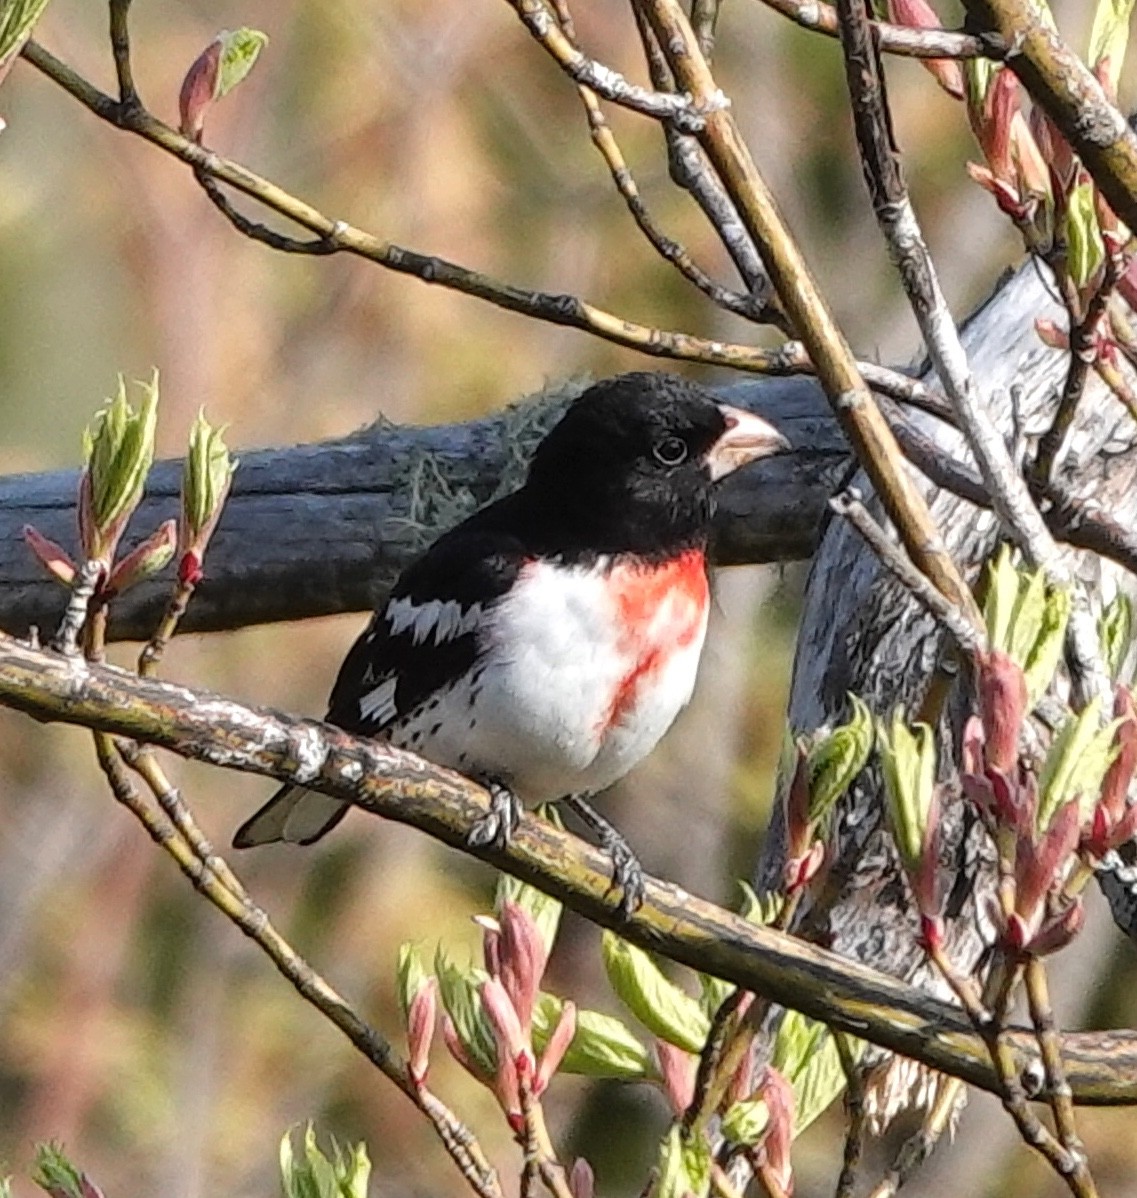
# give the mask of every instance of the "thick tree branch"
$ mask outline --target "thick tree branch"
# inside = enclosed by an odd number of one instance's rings
[[[625,923],[609,890],[609,862],[603,854],[552,825],[527,817],[507,850],[466,848],[466,833],[487,808],[484,790],[458,775],[374,740],[355,738],[327,725],[243,705],[216,695],[41,650],[0,634],[0,702],[43,720],[75,724],[162,746],[191,759],[314,787],[380,815],[410,825],[547,890],[592,921],[619,929],[629,940],[696,969],[719,976],[834,1026],[991,1090],[997,1085],[982,1043],[956,1009],[897,980],[745,920],[660,881],[648,878],[646,904]],[[1066,1035],[1061,1041],[1076,1102],[1096,1105],[1137,1104],[1137,1031]],[[1043,1074],[1029,1032],[1016,1032],[1012,1040],[1021,1077],[1038,1095]]]

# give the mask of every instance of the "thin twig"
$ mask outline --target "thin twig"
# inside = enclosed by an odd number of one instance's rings
[[[925,29],[882,22],[873,22],[874,34],[884,52],[902,56],[925,58],[1002,58],[1005,51],[997,38],[944,29]],[[839,37],[839,22],[836,9],[824,0],[762,0],[766,5],[802,27],[834,38]]]
[[[393,1047],[377,1030],[362,1020],[346,1001],[278,934],[265,911],[256,905],[226,865],[223,875],[214,868],[215,858],[192,847],[168,818],[150,809],[130,779],[113,739],[104,733],[95,732],[97,756],[116,799],[139,820],[153,841],[171,856],[190,883],[262,950],[297,992],[346,1036],[348,1040],[428,1117],[449,1154],[473,1189],[483,1198],[503,1198],[494,1173],[467,1127],[433,1096],[428,1104]],[[171,789],[156,770],[147,768],[143,757],[142,779],[162,789],[157,798],[168,800]],[[196,845],[208,844],[187,809],[179,801],[180,818]]]
[[[691,11],[691,22],[699,43],[701,52],[708,63],[712,63],[714,54],[716,29],[722,0],[692,0]]]
[[[919,1130],[902,1144],[889,1171],[871,1192],[869,1198],[892,1198],[923,1165],[929,1158],[951,1124],[951,1120],[965,1088],[957,1078],[944,1078],[934,1104],[925,1117]]]
[[[178,580],[174,585],[162,617],[157,627],[140,652],[137,664],[138,673],[143,676],[151,676],[156,672],[169,642],[174,635],[192,597],[196,588],[193,582],[186,580]]]
[[[577,89],[587,116],[591,140],[604,160],[614,184],[641,232],[659,255],[718,306],[746,319],[758,321],[763,320],[763,306],[756,296],[732,291],[718,284],[694,261],[686,247],[663,233],[647,206],[594,91],[585,85],[577,83]],[[556,9],[557,17],[565,39],[575,46],[571,14],[566,3],[562,0]]]
[[[770,306],[773,299],[771,285],[754,241],[741,219],[733,202],[709,165],[705,154],[696,139],[666,124],[664,130],[671,181],[690,194],[716,232],[747,288],[763,306]],[[653,30],[639,6],[633,5],[633,11],[653,86],[658,90],[676,90],[675,78]]]
[[[1031,1018],[1036,1030],[1045,1072],[1048,1099],[1060,1143],[1070,1156],[1079,1161],[1088,1174],[1088,1167],[1084,1147],[1078,1134],[1071,1092],[1062,1060],[1059,1035],[1051,1003],[1044,962],[1039,956],[1032,955],[1027,959],[1024,969],[1025,986]]]
[[[835,1191],[835,1198],[852,1198],[855,1189],[867,1133],[867,1122],[865,1106],[865,1090],[863,1076],[849,1037],[842,1033],[834,1033],[834,1040],[846,1082],[845,1103],[847,1125],[841,1169]]]
[[[704,127],[706,109],[712,109],[726,102],[718,98],[694,100],[690,95],[666,91],[651,91],[631,83],[616,71],[588,57],[568,39],[542,0],[507,0],[531,34],[573,80],[613,103],[669,124],[686,133],[696,133]]]
[[[109,15],[110,39],[118,86],[120,103],[125,107],[138,106],[139,100],[133,78],[128,20],[132,0],[109,0]]]
[[[784,221],[728,109],[707,112],[706,127],[696,136],[760,252],[789,320],[802,339],[835,412],[913,561],[978,628],[982,622],[978,609],[920,493],[903,464],[903,456],[886,421],[856,369],[852,353]],[[720,92],[701,54],[692,28],[677,0],[633,0],[650,23],[679,85],[697,101]]]
[[[1008,983],[1002,987],[1001,999],[993,1012],[986,1009],[968,979],[960,976],[940,946],[929,946],[929,956],[956,995],[976,1030],[986,1040],[992,1063],[1000,1079],[1000,1098],[1006,1111],[1010,1114],[1024,1142],[1038,1151],[1077,1198],[1096,1198],[1097,1191],[1084,1157],[1070,1152],[1041,1122],[1030,1107],[1013,1054],[1001,1029],[1001,1012],[1010,996],[1012,970],[1005,973]]]
[[[79,638],[87,619],[93,597],[105,570],[102,562],[92,559],[82,563],[73,582],[65,611],[51,645],[58,652],[67,657],[76,658],[80,654]]]
[[[1059,557],[1057,546],[982,399],[907,192],[894,143],[879,54],[872,37],[867,0],[838,0],[837,6],[858,147],[874,211],[942,386],[952,403],[997,515],[1032,564],[1043,569],[1052,582],[1072,588],[1074,579]],[[1075,591],[1068,635],[1072,681],[1081,701],[1110,692],[1110,681],[1101,661],[1095,620]]]
[[[1049,427],[1040,439],[1036,457],[1032,467],[1032,475],[1041,485],[1052,479],[1060,451],[1072,426],[1091,371],[1099,355],[1100,336],[1109,304],[1124,266],[1121,252],[1109,252],[1106,257],[1102,280],[1086,306],[1085,314],[1077,321],[1073,309],[1068,309],[1070,320],[1069,345],[1070,360],[1059,403]]]
[[[553,324],[575,328],[650,356],[721,366],[752,373],[763,373],[771,355],[759,348],[717,341],[640,324],[599,308],[573,295],[538,292],[520,288],[438,257],[422,254],[377,237],[345,221],[335,220],[243,166],[206,149],[141,109],[125,109],[35,42],[30,40],[21,51],[23,57],[103,120],[144,139],[210,177],[230,186],[311,232],[333,247],[327,251],[357,256],[397,272],[490,302],[498,307]],[[812,373],[797,367],[788,373]]]
[[[844,490],[829,500],[833,511],[848,520],[869,545],[885,567],[911,594],[916,601],[947,630],[963,651],[973,656],[985,648],[985,638],[929,581],[912,563],[872,516],[855,490]]]

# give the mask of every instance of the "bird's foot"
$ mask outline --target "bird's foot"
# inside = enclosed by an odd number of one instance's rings
[[[618,908],[621,918],[626,920],[642,906],[645,896],[645,878],[642,865],[620,832],[594,809],[582,796],[575,795],[567,797],[564,801],[596,835],[600,846],[608,855],[612,863],[612,883],[623,891]]]
[[[490,795],[490,810],[475,822],[467,836],[467,844],[472,847],[486,847],[505,848],[519,823],[522,809],[520,801],[508,786],[496,779],[487,779],[482,781]]]

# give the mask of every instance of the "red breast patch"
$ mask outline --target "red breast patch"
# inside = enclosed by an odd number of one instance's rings
[[[603,726],[605,730],[617,722],[634,706],[640,687],[649,682],[674,651],[689,646],[701,633],[709,600],[709,589],[704,554],[701,549],[692,549],[663,564],[618,564],[610,573],[608,584],[615,603],[620,629],[619,649],[633,664],[621,680]]]

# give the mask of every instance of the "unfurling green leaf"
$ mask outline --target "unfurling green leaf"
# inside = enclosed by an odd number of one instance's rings
[[[829,1107],[845,1088],[846,1078],[833,1034],[823,1025],[797,1012],[787,1011],[777,1031],[772,1052],[772,1064],[789,1081],[794,1093],[794,1135],[798,1135]],[[855,1055],[858,1059],[864,1047],[863,1042],[849,1038]]]
[[[685,1136],[680,1126],[674,1124],[661,1144],[658,1171],[658,1178],[654,1191],[655,1198],[685,1198],[689,1195],[702,1198],[709,1193],[713,1160],[712,1150],[705,1136]]]
[[[737,988],[732,984],[714,976],[700,973],[698,977],[700,988],[700,1004],[705,1014],[712,1019],[723,1003]]]
[[[644,1027],[664,1041],[696,1054],[703,1050],[710,1028],[710,1022],[698,1002],[669,981],[648,954],[610,931],[604,931],[602,939],[602,954],[609,981],[617,995]]]
[[[53,1142],[37,1145],[32,1181],[53,1198],[103,1198],[102,1191],[64,1155],[61,1145]]]
[[[1126,53],[1130,22],[1134,6],[1134,0],[1098,0],[1091,30],[1087,60],[1109,93],[1111,99],[1116,98],[1119,75]]]
[[[1056,811],[1072,800],[1079,800],[1083,820],[1088,817],[1097,799],[1105,773],[1119,750],[1114,738],[1120,719],[1101,725],[1101,699],[1095,699],[1080,712],[1069,717],[1053,739],[1039,778],[1038,830],[1044,833]]]
[[[421,956],[417,945],[411,942],[406,942],[399,946],[398,955],[397,973],[398,995],[401,1011],[405,1022],[415,996],[428,982],[429,976],[421,960]]]
[[[746,881],[739,881],[738,885],[742,891],[743,899],[740,915],[744,920],[757,926],[769,926],[777,917],[784,902],[783,895],[769,892],[760,896]]]
[[[183,552],[190,548],[203,549],[202,536],[212,531],[229,491],[231,480],[237,464],[231,457],[223,439],[225,428],[211,426],[200,410],[191,430],[188,451],[183,466],[181,547]]]
[[[293,1146],[291,1128],[281,1139],[279,1153],[282,1187],[286,1198],[366,1198],[371,1167],[365,1144],[361,1142],[350,1148],[339,1145],[333,1137],[330,1158],[318,1146],[313,1126],[309,1121],[304,1132],[301,1155],[297,1156]]]
[[[1077,184],[1068,196],[1065,226],[1067,249],[1067,271],[1074,286],[1080,290],[1086,287],[1104,262],[1105,253],[1095,204],[1094,185],[1092,181],[1086,180]]]
[[[611,1079],[644,1080],[656,1077],[658,1073],[647,1049],[619,1019],[589,1010],[577,1010],[575,1035],[559,1067],[560,1072]],[[550,1035],[559,1022],[563,1003],[553,995],[541,993],[534,1008],[533,1031],[534,1046],[539,1053],[543,1053]]]
[[[878,742],[885,784],[886,804],[893,836],[905,864],[912,870],[918,866],[923,852],[928,821],[933,801],[936,769],[936,751],[934,733],[927,724],[919,723],[909,730],[898,710],[893,712],[890,726],[878,723]]]
[[[551,952],[559,927],[563,906],[558,900],[538,889],[508,874],[502,874],[497,885],[494,908],[499,914],[505,901],[515,903],[530,915],[536,925],[547,954]]]
[[[723,1136],[729,1144],[751,1146],[756,1145],[762,1137],[769,1123],[769,1113],[766,1102],[760,1098],[734,1102],[723,1115],[721,1127]]]
[[[1099,615],[1098,628],[1102,651],[1110,677],[1117,680],[1132,643],[1133,627],[1133,605],[1128,595],[1119,591]]]
[[[45,10],[48,0],[5,0],[0,6],[0,82],[5,77],[11,65],[30,36],[33,29]]]
[[[268,40],[268,36],[259,30],[243,27],[233,31],[222,31],[218,36],[221,48],[215,98],[221,98],[242,82],[251,70]]]
[[[809,816],[811,823],[816,823],[825,817],[834,803],[848,788],[867,762],[873,744],[874,730],[872,717],[866,704],[855,695],[849,695],[852,712],[849,722],[834,729],[820,740],[810,749],[807,760],[810,799]]]
[[[84,526],[84,551],[90,558],[109,559],[127,521],[141,498],[145,481],[153,461],[158,399],[158,375],[156,370],[149,384],[138,383],[142,393],[137,411],[128,403],[125,382],[120,375],[116,396],[105,403],[83,435],[85,466],[83,488],[81,522]]]
[[[455,964],[439,946],[435,960],[435,972],[443,1005],[453,1024],[458,1038],[471,1061],[484,1076],[492,1078],[497,1066],[496,1042],[491,1024],[484,1010],[479,989],[489,976],[482,970],[471,967],[464,970]]]
[[[984,612],[991,648],[1006,653],[1023,669],[1027,686],[1028,706],[1033,707],[1049,686],[1059,662],[1071,605],[1071,597],[1066,589],[1049,583],[1041,571],[1031,571],[1015,567],[1010,548],[1004,545],[988,568],[987,591]]]

